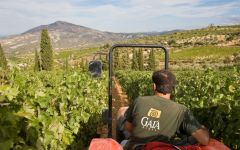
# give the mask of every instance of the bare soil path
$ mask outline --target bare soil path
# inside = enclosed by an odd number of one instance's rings
[[[120,107],[128,106],[128,101],[126,93],[124,92],[118,80],[114,77],[113,78],[113,92],[112,90],[113,94],[112,92],[113,100],[113,104],[112,119],[113,117],[112,124],[113,137],[115,140],[116,136],[116,123],[117,113]]]

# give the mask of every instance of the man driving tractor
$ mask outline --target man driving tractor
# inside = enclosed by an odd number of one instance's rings
[[[176,84],[176,77],[168,70],[168,50],[160,45],[132,44],[115,44],[109,49],[108,58],[109,69],[108,108],[103,114],[103,118],[108,124],[108,138],[93,138],[90,144],[89,150],[122,150],[121,144],[127,150],[135,149],[134,150],[142,149],[140,150],[174,150],[172,149],[183,150],[187,149],[190,150],[231,150],[222,143],[214,139],[209,139],[209,133],[206,128],[197,121],[189,109],[184,106],[173,101],[170,98]],[[165,54],[165,70],[155,71],[152,76],[154,96],[148,96],[138,97],[129,107],[122,107],[118,110],[116,133],[117,137],[116,142],[112,137],[112,78],[113,74],[112,69],[112,60],[113,50],[117,48],[159,48],[164,50]],[[176,141],[174,136],[177,132],[188,137],[181,141]]]
[[[186,140],[186,143],[192,143],[197,142],[202,145],[207,145],[209,141],[209,134],[206,128],[197,121],[189,109],[183,105],[177,103],[171,100],[170,98],[176,84],[176,79],[174,75],[170,71],[166,70],[162,70],[158,71],[155,71],[152,76],[153,85],[153,89],[156,95],[152,96],[145,96],[139,97],[131,104],[127,110],[123,108],[118,112],[123,115],[118,118],[118,127],[117,131],[118,137],[125,131],[130,135],[128,140],[124,147],[127,150],[135,148],[140,145],[153,141],[160,141],[166,143],[172,143],[171,138],[178,132],[179,132],[190,137],[190,140]],[[122,124],[125,128],[120,129]]]

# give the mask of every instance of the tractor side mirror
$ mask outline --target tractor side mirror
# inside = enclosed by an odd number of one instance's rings
[[[94,60],[89,62],[88,70],[92,76],[93,77],[100,77],[102,72],[102,62],[97,60]]]

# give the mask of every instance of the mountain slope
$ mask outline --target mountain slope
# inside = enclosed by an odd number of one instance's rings
[[[76,25],[69,23],[61,21],[57,21],[57,22],[47,25],[42,25],[27,31],[19,35],[11,36],[12,37],[7,37],[1,40],[0,41],[8,53],[10,53],[14,51],[19,51],[20,53],[28,51],[30,52],[39,47],[41,31],[42,29],[46,28],[49,30],[49,34],[51,38],[54,49],[59,50],[57,49],[72,48],[81,47],[93,44],[97,44],[105,42],[108,42],[125,39],[123,38],[125,37],[120,34],[118,34],[103,32],[85,27]]]
[[[4,48],[7,53],[18,53],[31,52],[35,49],[39,49],[40,38],[41,30],[45,28],[49,29],[49,34],[52,41],[52,44],[55,50],[59,50],[69,48],[75,48],[84,47],[92,45],[102,44],[103,43],[126,40],[134,38],[142,37],[146,35],[157,35],[162,34],[167,32],[159,32],[137,33],[120,33],[104,32],[86,27],[77,25],[71,23],[60,21],[47,25],[42,25],[35,28],[29,30],[21,34],[8,37],[1,39],[0,40]]]
[[[197,46],[211,45],[211,46],[215,45],[216,46],[240,46],[240,25],[235,25],[215,26],[211,26],[199,29],[186,30],[163,35],[151,36],[147,36],[140,38],[132,40],[129,40],[129,43],[135,42],[140,43],[144,43],[153,44],[158,43],[169,48],[175,48],[175,49],[192,47]]]

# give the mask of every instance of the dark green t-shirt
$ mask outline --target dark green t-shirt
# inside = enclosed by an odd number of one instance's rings
[[[125,114],[126,120],[132,123],[134,127],[131,137],[147,139],[151,137],[161,136],[166,137],[169,139],[179,130],[183,132],[188,135],[200,128],[201,126],[191,113],[185,106],[158,96],[146,96],[137,98],[129,108]]]

